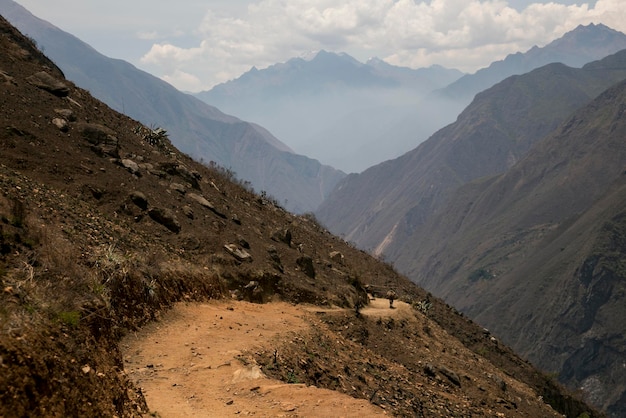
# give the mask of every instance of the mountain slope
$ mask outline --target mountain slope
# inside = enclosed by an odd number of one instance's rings
[[[536,68],[555,62],[578,68],[589,62],[597,60],[626,48],[626,35],[601,24],[590,24],[586,26],[581,25],[543,47],[535,46],[524,53],[519,52],[508,56],[503,60],[497,61],[473,74],[465,75],[440,91],[443,96],[471,100],[475,94],[490,87],[508,77],[514,75],[524,74]]]
[[[598,414],[511,352],[508,347],[484,334],[480,328],[385,265],[328,233],[309,217],[295,216],[231,181],[226,171],[201,165],[174,148],[166,136],[154,136],[154,131],[115,111],[63,77],[63,73],[27,39],[0,16],[0,118],[3,124],[0,134],[0,290],[0,416],[104,416],[137,417],[152,414],[140,388],[131,382],[126,368],[132,360],[121,356],[121,337],[150,322],[157,328],[164,313],[177,302],[197,307],[196,302],[222,297],[226,322],[235,309],[232,298],[256,303],[259,309],[276,300],[315,308],[309,319],[316,325],[308,332],[265,341],[264,349],[240,354],[232,362],[215,367],[255,366],[285,384],[299,381],[368,401],[395,415],[459,416],[463,415],[558,416],[554,409],[572,416]],[[374,295],[393,288],[404,302],[384,317],[370,317],[366,285]],[[187,377],[198,375],[190,362],[204,360],[194,344],[186,352]],[[218,316],[206,325],[230,334],[241,331],[232,325],[227,331]],[[159,373],[164,364],[142,362],[143,368]],[[262,337],[265,331],[263,324],[244,330]],[[188,336],[195,326],[177,330]],[[169,390],[189,389],[168,383]],[[232,323],[241,329],[250,323]],[[245,393],[258,396],[254,387]]]
[[[398,158],[373,167],[358,175],[350,175],[340,182],[335,190],[317,211],[319,219],[334,232],[377,254],[384,254],[395,263],[397,254],[413,239],[419,239],[420,229],[459,186],[474,179],[503,172],[523,157],[533,143],[554,129],[571,113],[613,83],[626,77],[626,50],[578,70],[559,64],[551,64],[521,76],[513,76],[480,94],[459,116],[456,122],[442,129],[414,150]],[[406,265],[397,264],[404,270]]]
[[[175,146],[198,160],[212,161],[235,172],[239,178],[250,182],[255,189],[266,191],[295,212],[314,211],[344,173],[301,155],[297,155],[263,128],[227,115],[191,96],[180,92],[168,84],[134,67],[126,62],[105,57],[78,39],[35,17],[11,0],[0,0],[0,12],[25,33],[34,38],[70,79],[86,89],[113,108],[125,113],[149,126],[166,128]]]
[[[412,277],[489,328],[542,368],[558,373],[560,380],[572,387],[582,388],[590,401],[617,417],[626,414],[626,376],[623,372],[625,326],[623,321],[625,304],[626,274],[623,268],[626,232],[626,177],[625,173],[626,149],[624,138],[626,131],[626,81],[610,89],[568,119],[554,134],[537,144],[522,161],[502,175],[462,189],[423,232],[430,240],[422,240],[418,250],[406,244],[397,262],[410,267]]]
[[[432,90],[446,85],[460,76],[460,72],[436,66],[416,70],[389,65],[378,59],[372,59],[363,64],[348,55],[319,51],[306,59],[297,58],[259,70],[254,68],[237,79],[216,86],[209,91],[198,93],[196,97],[245,119],[254,121],[268,128],[294,149],[347,172],[360,171],[383,160],[397,156],[412,148],[448,120],[450,116],[440,117],[436,111],[429,112],[430,118],[414,119],[416,108],[426,106],[421,99]]]

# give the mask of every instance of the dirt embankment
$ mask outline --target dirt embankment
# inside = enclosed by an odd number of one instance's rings
[[[386,415],[384,410],[364,400],[359,400],[338,392],[300,384],[291,384],[265,377],[259,366],[244,353],[264,345],[273,339],[306,332],[312,325],[309,312],[303,307],[281,302],[262,305],[231,301],[213,301],[205,304],[180,304],[159,323],[153,323],[135,334],[129,335],[122,343],[125,367],[130,376],[143,391],[150,409],[164,417],[196,417],[246,415],[262,416],[353,417]]]

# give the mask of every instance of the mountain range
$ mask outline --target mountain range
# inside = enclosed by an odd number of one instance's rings
[[[421,103],[423,98],[434,89],[444,87],[461,76],[461,72],[437,66],[415,70],[391,65],[375,57],[363,63],[344,53],[335,53],[322,50],[311,54],[305,58],[294,58],[261,70],[254,68],[236,79],[216,86],[210,90],[196,94],[198,98],[223,110],[260,124],[270,130],[293,149],[347,172],[358,172],[385,159],[395,157],[413,148],[419,143],[420,135],[425,138],[449,120],[433,109],[432,103],[428,107]],[[415,118],[416,113],[430,108],[428,118]]]
[[[125,113],[151,127],[165,129],[175,145],[182,151],[197,159],[208,163],[212,161],[233,172],[243,181],[249,182],[256,190],[262,190],[277,199],[290,210],[300,213],[313,211],[332,189],[337,181],[345,176],[343,172],[296,153],[261,126],[230,116],[190,95],[182,93],[163,81],[136,68],[127,62],[106,57],[75,37],[36,17],[12,0],[0,0],[0,13],[22,31],[32,37],[53,61],[63,70],[67,77],[86,89],[114,109]]]
[[[346,172],[361,172],[367,168],[410,151],[439,129],[454,121],[458,115],[472,100],[475,94],[514,74],[522,74],[549,63],[559,62],[575,68],[626,48],[626,35],[600,24],[578,27],[543,47],[533,47],[529,51],[510,55],[473,74],[463,74],[458,71],[436,66],[414,70],[390,65],[379,59],[370,59],[364,64],[344,53],[318,52],[303,58],[297,58],[259,70],[254,68],[240,77],[195,95],[206,102],[245,119],[260,123],[295,150]]]
[[[428,141],[402,156],[345,178],[317,214],[322,220],[356,244],[390,260],[414,279],[479,321],[534,362],[551,371],[573,388],[582,388],[589,400],[615,416],[626,414],[623,377],[618,368],[623,361],[621,324],[613,319],[623,315],[623,235],[621,181],[617,173],[623,157],[619,143],[624,86],[617,85],[592,101],[598,94],[624,78],[624,55],[619,53],[579,69],[553,63],[522,75],[511,77],[477,95],[455,123],[435,133]],[[190,106],[202,120],[191,124],[192,131],[211,138],[211,154],[261,160],[272,154],[257,170],[290,178],[301,171],[315,181],[308,190],[295,181],[290,186],[298,192],[311,192],[318,203],[333,186],[319,175],[320,164],[294,153],[260,126],[229,116],[188,96],[171,96],[171,87],[163,83],[157,88],[150,82],[133,93],[143,98],[139,104],[166,103],[164,112]],[[412,78],[413,71],[395,68],[384,82],[364,75],[363,84],[372,83],[379,92]],[[112,74],[134,72],[118,85],[126,87],[140,85],[152,76],[133,79],[136,69],[126,63],[100,63]],[[304,66],[322,57],[321,64],[342,60],[348,69],[355,61],[347,55],[322,52],[304,61]],[[589,35],[608,34],[604,44],[623,36],[599,24],[574,30]],[[168,167],[150,174],[165,176],[177,175],[195,184],[186,170]],[[187,234],[173,245],[182,251],[195,249],[196,238]],[[9,144],[21,144],[12,137],[33,136],[27,129],[8,126]],[[111,185],[104,187],[84,183],[80,192],[98,196]],[[98,69],[83,63],[75,73],[98,76]],[[316,205],[299,197],[293,205],[303,211]],[[153,211],[152,218],[177,229],[171,219]],[[62,166],[65,181],[71,183],[77,174]],[[124,202],[110,213],[133,213]],[[391,123],[395,130],[408,126],[404,117]],[[116,194],[106,194],[106,205],[118,205]],[[55,29],[38,36],[48,42],[57,33]],[[378,59],[358,66],[385,67]],[[283,154],[295,156],[285,171]],[[19,157],[17,167],[30,167],[27,159]],[[81,63],[81,55],[66,54],[67,59]],[[177,182],[167,193],[184,191]],[[212,225],[219,233],[225,224],[216,221]],[[132,171],[133,165],[121,159],[118,163]],[[2,72],[8,86],[15,78]],[[552,308],[538,312],[537,302]],[[207,200],[215,215],[224,214]],[[124,110],[129,103],[125,99],[116,104]],[[333,93],[344,91],[342,86],[328,89]],[[180,212],[193,219],[193,212],[185,209]],[[278,148],[280,163],[272,164]],[[256,202],[267,206],[264,194]],[[68,42],[76,48],[84,48],[85,44]],[[386,135],[400,136],[388,127]],[[48,170],[52,173],[60,167],[51,165]],[[134,213],[137,223],[144,217]],[[41,44],[49,54],[51,46]],[[339,179],[344,173],[333,170]],[[234,146],[224,143],[234,138]],[[200,160],[204,156],[188,152]]]
[[[584,386],[592,401],[619,416],[625,412],[621,389],[609,390],[614,379],[612,375],[623,357],[616,334],[604,333],[586,336],[581,333],[603,326],[607,318],[593,315],[603,306],[609,310],[623,301],[619,296],[612,300],[612,286],[604,282],[586,293],[581,290],[579,276],[572,269],[582,272],[585,256],[592,257],[592,252],[569,252],[588,243],[588,234],[568,235],[569,243],[558,248],[560,264],[549,263],[546,257],[555,255],[550,244],[585,212],[594,213],[593,204],[607,194],[623,168],[619,141],[596,149],[592,145],[624,133],[618,121],[622,97],[618,89],[610,90],[595,101],[591,101],[606,89],[626,78],[626,50],[576,69],[560,64],[550,64],[523,75],[513,76],[478,94],[453,124],[442,129],[414,150],[398,158],[345,178],[317,212],[318,218],[333,231],[391,262],[413,280],[475,318],[533,361],[557,373],[564,382],[574,387]],[[556,183],[548,182],[551,167],[539,165],[541,157],[559,167],[583,158],[585,164],[558,178]],[[581,312],[585,312],[585,330],[561,340],[564,330],[581,321]],[[586,368],[588,359],[577,349],[590,341],[594,343],[584,353],[601,357],[593,367]],[[599,237],[607,219],[596,212],[595,224],[587,226]],[[547,148],[545,138],[552,132],[560,132],[559,141]],[[502,187],[496,175],[516,175]],[[548,306],[553,300],[569,302],[540,311],[536,306]],[[482,186],[495,185],[492,194],[482,195]],[[590,117],[583,123],[582,116],[571,116],[578,109]],[[593,314],[585,305],[594,299]],[[599,279],[588,271],[586,281]],[[573,138],[587,138],[587,143],[576,143]],[[617,354],[598,354],[595,349]],[[535,186],[522,193],[522,186]],[[605,166],[603,159],[616,162]]]
[[[513,75],[520,75],[542,66],[556,62],[578,68],[585,64],[605,57],[626,48],[626,35],[602,24],[591,24],[586,26],[581,25],[557,39],[542,47],[534,46],[526,52],[519,52],[508,55],[505,59],[491,63],[488,67],[481,69],[474,73],[465,75],[437,92],[443,96],[458,99],[472,100],[474,95]]]
[[[0,16],[0,187],[0,417],[96,416],[141,417],[166,414],[168,410],[153,407],[160,392],[150,390],[147,378],[161,387],[161,398],[170,410],[212,417],[217,409],[230,415],[295,414],[326,408],[328,417],[346,414],[346,404],[363,406],[381,416],[575,416],[600,417],[599,413],[516,355],[507,346],[441,300],[433,297],[385,264],[330,234],[311,217],[289,213],[265,197],[239,185],[226,171],[199,163],[175,148],[166,135],[112,109],[64,77],[62,71],[27,38]],[[157,352],[154,356],[129,344],[141,339]],[[384,294],[391,288],[399,296],[392,310]],[[153,337],[143,339],[147,327],[156,331]],[[182,363],[172,363],[175,350]],[[180,315],[191,307],[195,315]],[[161,337],[172,336],[171,346]]]

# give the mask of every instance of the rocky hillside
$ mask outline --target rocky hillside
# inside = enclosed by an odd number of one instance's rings
[[[624,208],[626,203],[625,145],[626,121],[626,82],[622,82],[567,119],[555,133],[536,145],[522,161],[500,176],[468,185],[458,192],[422,232],[430,240],[422,241],[418,250],[407,245],[400,253],[397,263],[410,267],[411,277],[488,327],[539,366],[558,375],[560,380],[571,387],[581,388],[589,400],[615,417],[626,415],[626,375],[623,371],[626,327],[623,321],[626,292]]]
[[[64,72],[68,78],[114,109],[128,115],[150,127],[166,129],[174,145],[197,160],[212,161],[233,171],[240,179],[248,181],[258,191],[264,191],[277,199],[290,210],[299,213],[314,211],[339,180],[345,176],[343,172],[296,153],[261,126],[243,121],[178,90],[161,80],[134,67],[127,62],[106,57],[75,37],[49,23],[37,18],[12,0],[0,0],[0,13],[23,32],[33,39]]]
[[[592,205],[595,200],[603,198],[610,184],[624,168],[620,152],[619,93],[611,104],[598,101],[585,105],[589,99],[617,81],[626,78],[626,50],[578,69],[554,64],[506,80],[478,95],[455,123],[443,129],[411,153],[366,171],[361,176],[349,176],[319,213],[320,219],[333,230],[364,247],[384,255],[412,279],[480,321],[538,364],[556,373],[572,387],[583,387],[594,403],[622,415],[623,400],[605,385],[613,386],[611,375],[623,357],[608,333],[586,334],[605,320],[589,312],[589,301],[597,298],[598,308],[611,299],[611,285],[587,292],[579,289],[573,269],[580,269],[589,250],[582,251],[577,245],[590,245],[589,235],[568,236],[569,242],[551,252],[545,247]],[[593,349],[612,352],[586,370],[578,347],[586,344],[591,335],[601,344]],[[549,173],[555,158],[565,166],[581,158],[582,164],[552,182]],[[484,198],[481,187],[491,187],[494,174],[506,172],[510,181]],[[550,148],[533,146],[562,122],[559,142],[553,141]],[[608,134],[617,135],[612,143],[599,147],[583,142],[582,138],[602,144]],[[595,230],[602,231],[602,222],[618,215],[605,213],[596,219]],[[576,107],[584,107],[585,125],[581,115],[570,118]],[[585,328],[573,325],[582,320],[578,315],[585,315]],[[536,306],[555,306],[538,314]],[[567,301],[564,305],[552,304],[553,299]],[[537,187],[524,194],[520,187]],[[577,360],[576,366],[569,360],[573,355]]]
[[[295,375],[305,383],[340,391],[382,406],[390,414],[401,416],[531,416],[594,416],[598,414],[448,305],[431,296],[386,265],[329,234],[310,217],[293,215],[234,181],[229,170],[199,164],[175,149],[165,135],[118,113],[66,79],[61,71],[5,20],[0,17],[0,121],[0,303],[0,416],[141,416],[149,413],[141,390],[129,381],[119,350],[121,336],[155,320],[176,301],[194,302],[211,298],[238,298],[263,303],[276,299],[344,309],[326,318],[318,331],[284,342],[279,367],[265,370],[288,382]],[[358,315],[359,307],[368,303],[367,291],[375,295],[392,288],[410,307],[402,321],[374,320]],[[305,355],[320,356],[324,361],[302,361]]]

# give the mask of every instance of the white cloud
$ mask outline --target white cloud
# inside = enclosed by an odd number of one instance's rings
[[[361,59],[371,56],[379,56],[394,64],[418,67],[439,64],[471,72],[513,52],[526,50],[536,44],[544,45],[580,24],[603,23],[617,30],[626,31],[626,11],[621,0],[598,0],[592,7],[588,3],[567,5],[562,2],[532,3],[524,8],[512,8],[505,0],[439,0],[425,1],[403,0],[350,0],[339,2],[332,0],[261,0],[251,2],[244,13],[208,10],[201,22],[192,31],[197,40],[192,47],[177,46],[174,41],[156,43],[140,60],[143,64],[181,89],[206,89],[217,83],[239,76],[254,65],[260,68],[298,56],[306,51],[322,49],[344,51]]]

